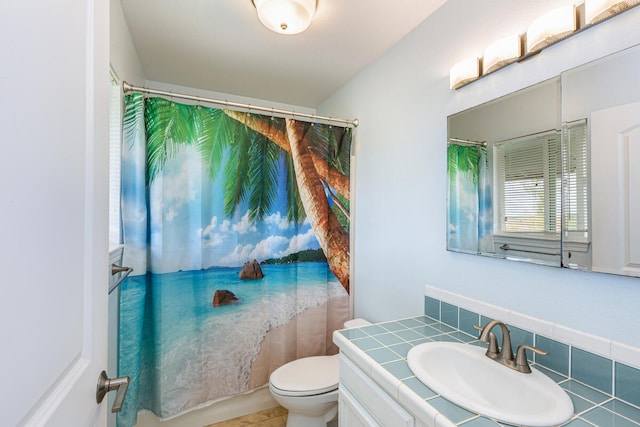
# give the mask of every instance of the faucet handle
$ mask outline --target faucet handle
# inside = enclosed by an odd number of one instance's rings
[[[515,364],[515,369],[520,372],[525,373],[532,373],[526,356],[526,350],[532,351],[540,355],[546,355],[549,353],[536,347],[522,344],[518,347],[517,352]]]
[[[488,340],[489,345],[486,354],[489,357],[493,359],[497,358],[500,352],[497,342],[497,338],[493,332],[489,332],[489,342]],[[473,325],[473,328],[477,330],[482,332],[484,328],[477,325]],[[486,340],[482,342],[487,342]]]

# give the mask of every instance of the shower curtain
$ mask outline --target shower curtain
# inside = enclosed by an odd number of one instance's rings
[[[450,143],[447,150],[448,164],[448,234],[447,249],[455,251],[472,253],[493,252],[493,218],[490,181],[488,171],[486,146],[469,146]]]
[[[190,410],[265,385],[272,370],[295,358],[338,352],[330,336],[349,316],[349,180],[351,128],[177,103],[161,98],[148,98],[136,93],[126,96],[123,128],[122,187],[124,262],[135,270],[121,285],[119,375],[130,375],[131,381],[124,408],[117,418],[119,427],[134,426],[139,409],[151,410],[162,419],[175,417]]]

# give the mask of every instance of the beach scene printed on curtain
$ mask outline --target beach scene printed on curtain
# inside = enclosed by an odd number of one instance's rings
[[[450,143],[447,150],[448,194],[447,214],[448,218],[447,250],[476,254],[482,252],[494,253],[493,242],[493,214],[490,179],[488,175],[487,154],[486,147],[469,146]]]
[[[138,410],[151,410],[160,418],[171,418],[188,411],[267,384],[269,374],[284,363],[300,357],[337,352],[330,335],[348,318],[349,266],[350,149],[351,128],[178,103],[134,94],[126,96],[124,124],[122,210],[126,265],[134,266],[134,273],[123,282],[121,296],[119,374],[131,376],[132,381],[123,412],[118,417],[118,426],[134,425]]]

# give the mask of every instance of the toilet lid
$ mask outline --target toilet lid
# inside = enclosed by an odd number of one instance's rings
[[[280,367],[273,372],[270,377],[270,385],[280,394],[294,396],[301,396],[321,394],[338,389],[339,375],[339,362],[338,355],[332,356],[318,356],[302,358],[288,363]]]

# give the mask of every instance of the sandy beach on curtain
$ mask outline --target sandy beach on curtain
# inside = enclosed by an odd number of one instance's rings
[[[324,354],[336,354],[339,350],[333,343],[331,334],[327,335],[327,330],[331,331],[342,328],[349,315],[349,298],[345,296],[330,299],[325,303],[310,308],[297,315],[288,323],[268,331],[261,345],[261,349],[252,364],[249,388],[252,389],[268,383],[268,379],[271,372],[283,364],[295,359],[308,356]],[[298,339],[298,346],[293,345],[293,341]]]

